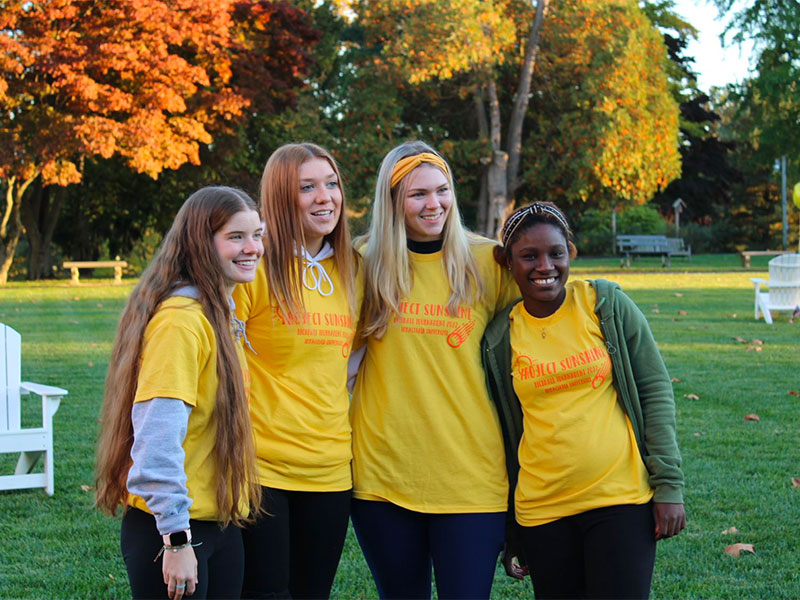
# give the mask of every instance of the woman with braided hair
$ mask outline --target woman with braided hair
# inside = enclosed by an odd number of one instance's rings
[[[523,299],[508,306],[485,330],[482,353],[490,395],[496,404],[503,426],[517,528],[508,538],[519,542],[506,556],[507,569],[515,553],[528,564],[536,598],[648,598],[657,541],[678,534],[685,526],[680,459],[676,438],[675,404],[670,379],[644,315],[616,284],[604,280],[568,281],[570,261],[577,254],[565,214],[550,202],[537,202],[512,212],[502,230],[502,246],[494,248],[496,261],[514,275]]]

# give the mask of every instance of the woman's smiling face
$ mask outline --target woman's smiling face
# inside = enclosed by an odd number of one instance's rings
[[[569,275],[570,262],[568,242],[563,232],[557,226],[546,223],[537,223],[524,230],[507,250],[508,264],[520,289],[525,307],[529,314],[541,318],[553,314],[562,304],[566,295],[565,285]]]
[[[405,194],[404,203],[406,236],[413,241],[422,242],[433,241],[441,239],[444,225],[453,202],[453,193],[447,176],[436,166],[429,164],[423,163],[409,174]]]
[[[342,205],[342,194],[337,175],[330,163],[326,159],[315,157],[303,163],[298,169],[299,190],[297,203],[300,209],[303,231],[306,243],[306,249],[313,255],[318,253],[323,244],[324,237],[333,231],[340,217]]]

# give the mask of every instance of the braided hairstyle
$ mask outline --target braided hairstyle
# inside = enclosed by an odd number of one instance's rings
[[[525,231],[538,224],[547,224],[556,227],[563,235],[567,243],[570,259],[574,259],[577,255],[577,249],[572,240],[572,231],[563,212],[552,202],[543,201],[534,203],[519,208],[510,214],[506,220],[501,231],[501,245],[494,247],[494,260],[503,267],[507,266],[511,258],[513,246]]]

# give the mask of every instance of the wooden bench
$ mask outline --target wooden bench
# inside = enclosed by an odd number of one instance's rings
[[[62,268],[69,268],[71,273],[71,282],[74,284],[79,284],[79,269],[84,268],[114,268],[114,283],[117,284],[121,283],[122,277],[122,269],[127,266],[127,262],[118,259],[106,261],[68,261],[63,263]]]
[[[739,254],[744,268],[750,268],[751,264],[751,256],[774,256],[794,253],[791,251],[777,251],[767,250],[765,251],[741,251]]]
[[[691,244],[686,244],[682,238],[667,238],[670,256],[681,256],[685,257],[691,262]]]
[[[660,255],[662,259],[662,266],[668,266],[670,262],[670,247],[666,236],[660,235],[618,235],[616,239],[617,248],[620,253],[624,255],[621,260],[621,266],[630,266],[631,256],[648,255]]]

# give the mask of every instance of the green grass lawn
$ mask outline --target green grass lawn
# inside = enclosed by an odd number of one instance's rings
[[[800,390],[798,350],[800,339],[800,323],[790,324],[786,313],[777,313],[772,327],[753,319],[753,293],[749,276],[765,276],[766,261],[754,258],[751,270],[742,270],[737,254],[693,258],[691,263],[676,259],[670,269],[661,269],[659,259],[641,259],[630,269],[620,269],[618,259],[577,259],[572,269],[575,277],[605,277],[618,281],[648,316],[675,383],[679,437],[687,480],[686,501],[689,524],[681,536],[659,543],[652,598],[796,598],[800,593],[800,545],[797,540],[800,517],[800,490],[792,487],[791,477],[800,477],[798,442],[800,438],[800,399],[788,392]],[[81,487],[93,485],[94,448],[105,372],[118,316],[132,285],[101,285],[91,281],[76,288],[60,283],[45,285],[15,283],[0,289],[0,321],[15,327],[23,335],[23,379],[64,387],[70,392],[55,417],[56,493],[51,499],[41,490],[0,492],[0,598],[124,598],[130,596],[118,545],[119,523],[92,509],[92,492]],[[334,588],[334,598],[375,598],[376,591],[351,531]],[[498,569],[492,598],[532,598],[531,585],[513,582]],[[725,546],[739,542],[753,544],[756,552],[735,558],[724,555]],[[12,460],[0,456],[0,469],[11,469]],[[735,338],[763,341],[763,345],[737,342]],[[749,413],[757,413],[761,421],[745,421]],[[740,531],[733,536],[721,533],[732,526]],[[26,421],[39,409],[35,405],[26,412]]]

